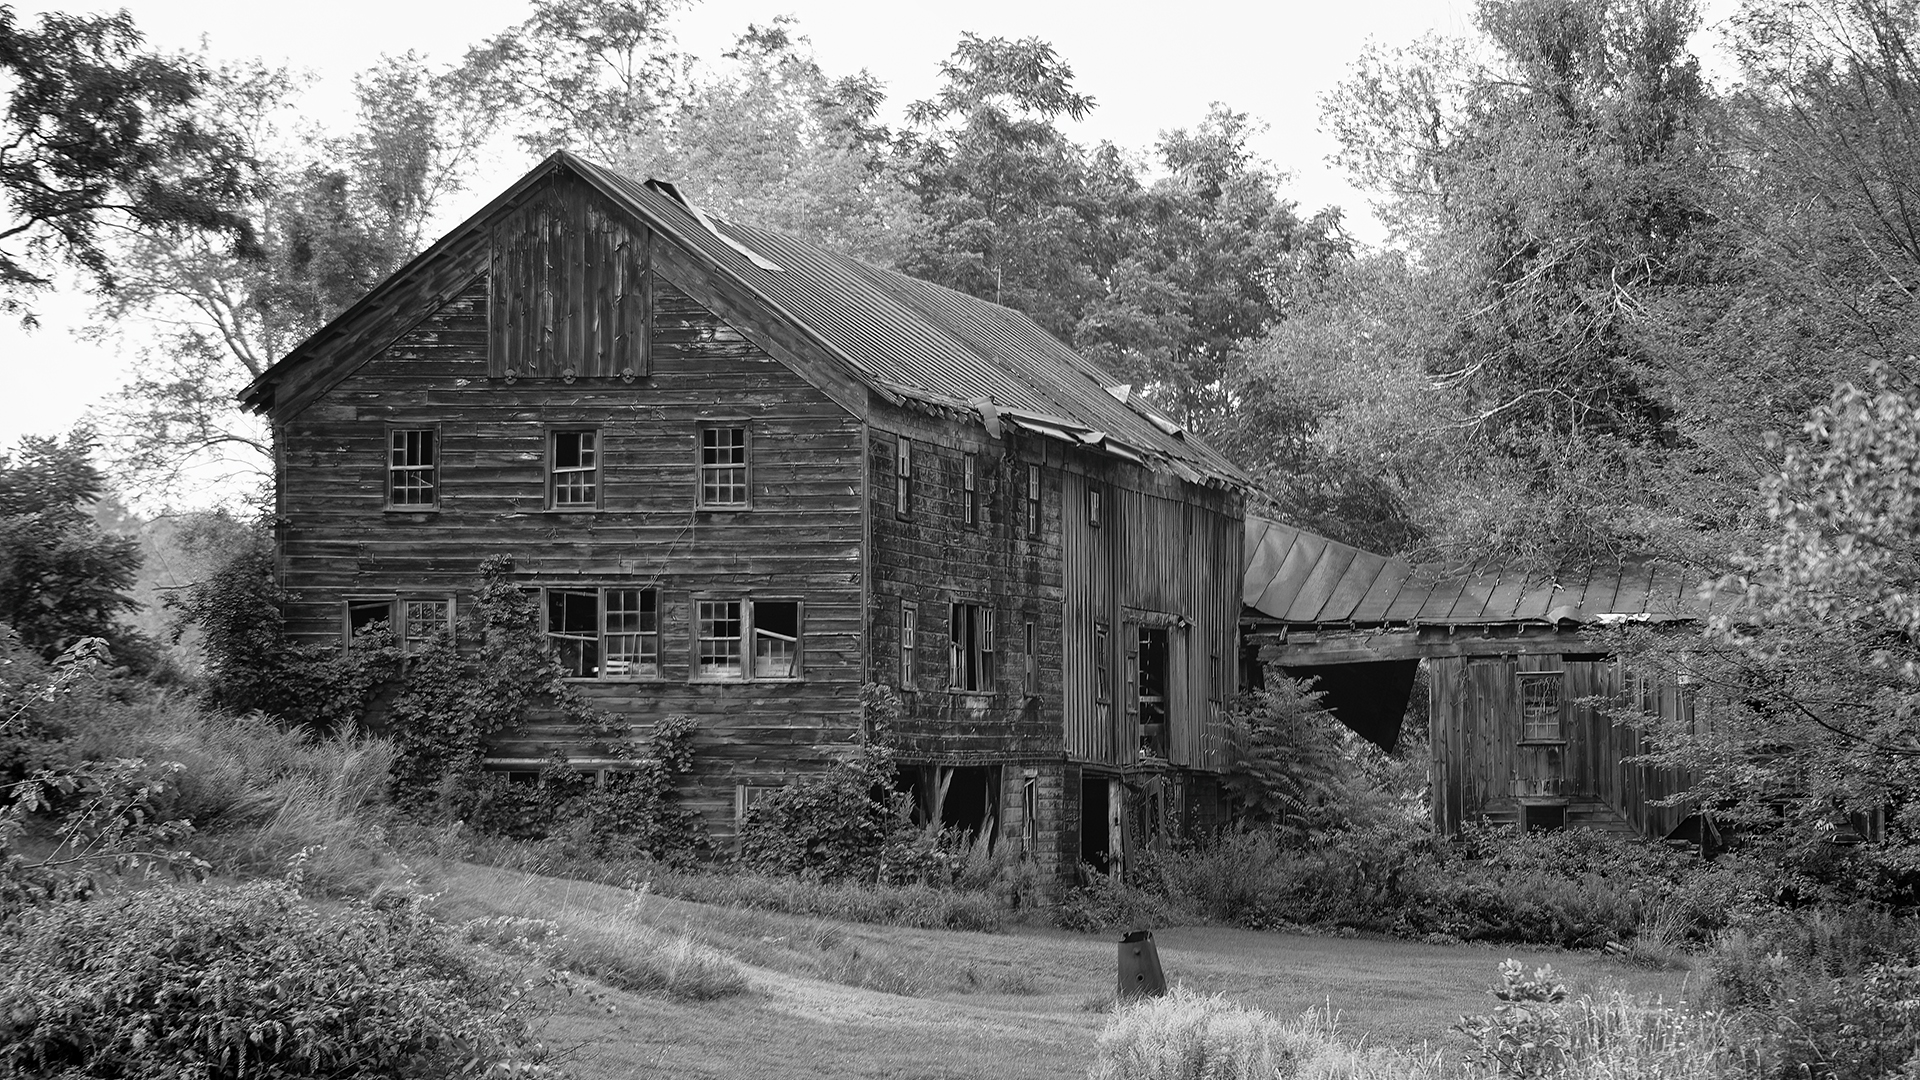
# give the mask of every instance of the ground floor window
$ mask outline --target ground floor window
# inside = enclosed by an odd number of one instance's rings
[[[345,638],[349,643],[378,627],[392,633],[403,655],[414,655],[439,638],[451,639],[454,632],[454,604],[452,598],[443,596],[389,596],[350,597],[345,602]]]

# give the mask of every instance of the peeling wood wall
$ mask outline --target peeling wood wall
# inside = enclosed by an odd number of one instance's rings
[[[1517,812],[1514,780],[1559,778],[1559,794],[1575,807],[1588,803],[1616,815],[1642,836],[1664,837],[1684,819],[1688,808],[1651,805],[1657,800],[1684,788],[1684,778],[1627,760],[1645,751],[1638,728],[1616,724],[1584,698],[1618,697],[1627,691],[1618,662],[1584,653],[1533,653],[1506,657],[1451,656],[1428,659],[1433,767],[1432,806],[1436,826],[1447,832],[1485,816],[1510,821]],[[1523,742],[1518,677],[1527,672],[1560,672],[1563,745]],[[1671,719],[1692,706],[1680,689],[1668,685],[1649,695],[1646,708]]]

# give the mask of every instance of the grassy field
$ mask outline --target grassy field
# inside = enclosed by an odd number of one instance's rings
[[[609,987],[603,1007],[578,997],[564,1004],[548,1030],[549,1043],[573,1048],[569,1066],[581,1077],[658,1077],[766,1080],[809,1077],[1046,1080],[1085,1075],[1115,980],[1116,940],[1034,927],[997,934],[897,929],[691,903],[592,884],[456,863],[432,875],[441,914],[452,921],[505,916],[550,920],[567,938],[560,948],[569,965]],[[1551,963],[1574,992],[1685,996],[1687,973],[1648,971],[1589,954],[1177,927],[1155,930],[1167,978],[1282,1017],[1330,1008],[1345,1041],[1413,1049],[1462,1046],[1448,1028],[1464,1013],[1485,1011],[1498,962],[1510,955],[1530,966]],[[727,993],[721,973],[682,976],[685,1001],[617,987],[650,987],[660,980],[650,972],[667,939],[693,942],[734,960],[728,969],[745,978],[745,992]]]

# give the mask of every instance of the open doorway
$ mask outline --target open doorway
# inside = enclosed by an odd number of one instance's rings
[[[1080,860],[1101,873],[1108,873],[1114,866],[1113,855],[1110,851],[1110,785],[1108,777],[1088,772],[1083,774],[1081,786],[1080,845]]]

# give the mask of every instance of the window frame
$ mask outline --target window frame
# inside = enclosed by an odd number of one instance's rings
[[[1038,697],[1040,691],[1039,667],[1037,652],[1037,637],[1036,624],[1028,619],[1024,622],[1023,641],[1024,646],[1023,665],[1023,690],[1026,695]]]
[[[554,513],[596,513],[603,508],[605,491],[605,443],[603,431],[599,425],[551,424],[545,428],[546,448],[545,460],[546,472],[546,511]],[[589,434],[593,436],[593,464],[591,468],[593,495],[593,503],[559,503],[558,498],[560,490],[557,439],[564,434]],[[589,471],[578,467],[570,467],[569,473]]]
[[[1104,504],[1103,489],[1097,485],[1089,484],[1088,489],[1088,523],[1090,528],[1098,528],[1102,526]]]
[[[1036,539],[1041,535],[1042,513],[1042,485],[1040,464],[1028,463],[1024,496],[1025,506],[1024,520],[1026,524],[1026,532],[1029,539]]]
[[[442,464],[444,447],[441,426],[438,422],[427,424],[405,424],[389,422],[386,427],[386,475],[385,510],[403,513],[434,513],[440,509],[442,498]],[[393,461],[395,437],[406,434],[427,434],[432,440],[432,464],[427,466],[396,466]],[[418,471],[427,470],[432,498],[428,503],[400,503],[395,501],[397,474],[403,471]]]
[[[597,665],[603,673],[596,675],[563,675],[565,681],[587,683],[657,683],[665,681],[664,614],[662,591],[658,585],[643,585],[628,583],[571,583],[532,586],[536,590],[540,633],[543,643],[550,643],[557,634],[551,627],[550,596],[554,593],[595,593]],[[608,630],[608,593],[615,591],[653,594],[654,629],[650,631],[612,632]],[[611,634],[653,639],[653,673],[606,675],[608,651],[607,641]],[[636,612],[645,612],[642,605]]]
[[[691,597],[689,628],[689,683],[714,685],[730,685],[746,683],[777,684],[793,684],[806,682],[805,598],[798,596],[781,594],[753,595],[700,592]],[[765,675],[756,671],[757,647],[755,616],[756,604],[794,604],[796,632],[793,643],[792,675]],[[734,640],[730,638],[706,638],[701,636],[702,604],[739,604],[739,640],[740,673],[737,677],[703,671],[703,643],[708,641]]]
[[[1566,740],[1566,709],[1564,672],[1546,671],[1542,672],[1516,672],[1516,700],[1519,706],[1520,740],[1521,744],[1563,744]],[[1546,734],[1544,726],[1536,724],[1529,710],[1528,692],[1530,685],[1552,687],[1553,727],[1551,734]]]
[[[912,440],[904,436],[897,436],[895,442],[895,458],[896,518],[903,519],[911,519],[912,489]]]
[[[898,677],[898,687],[904,691],[917,691],[917,641],[919,621],[919,606],[916,601],[901,600],[900,605],[900,635]]]
[[[993,605],[973,598],[954,598],[949,603],[949,670],[948,691],[955,693],[982,695],[997,693],[995,626],[996,613]],[[963,674],[972,675],[971,685],[962,678]],[[965,636],[960,632],[965,621]],[[960,617],[962,612],[967,613],[964,621]]]
[[[752,509],[753,451],[754,439],[750,420],[743,418],[719,418],[700,421],[697,425],[695,445],[695,504],[703,510],[740,511]],[[741,460],[739,464],[711,464],[706,461],[708,433],[724,430],[739,430],[741,439],[740,448]],[[709,470],[740,470],[740,502],[710,502],[707,496]]]
[[[457,600],[453,594],[410,591],[381,593],[350,593],[342,595],[340,612],[343,647],[350,647],[354,639],[352,615],[355,606],[384,604],[387,609],[386,623],[402,656],[410,657],[418,654],[418,648],[408,632],[406,624],[407,605],[411,603],[435,603],[445,605],[445,632],[450,643],[454,640],[457,626]]]
[[[962,477],[962,523],[968,527],[975,527],[979,524],[978,483],[978,455],[970,452],[963,454]]]
[[[1092,646],[1094,655],[1095,699],[1096,703],[1112,703],[1111,671],[1111,634],[1109,625],[1103,622],[1096,622],[1094,626]]]

